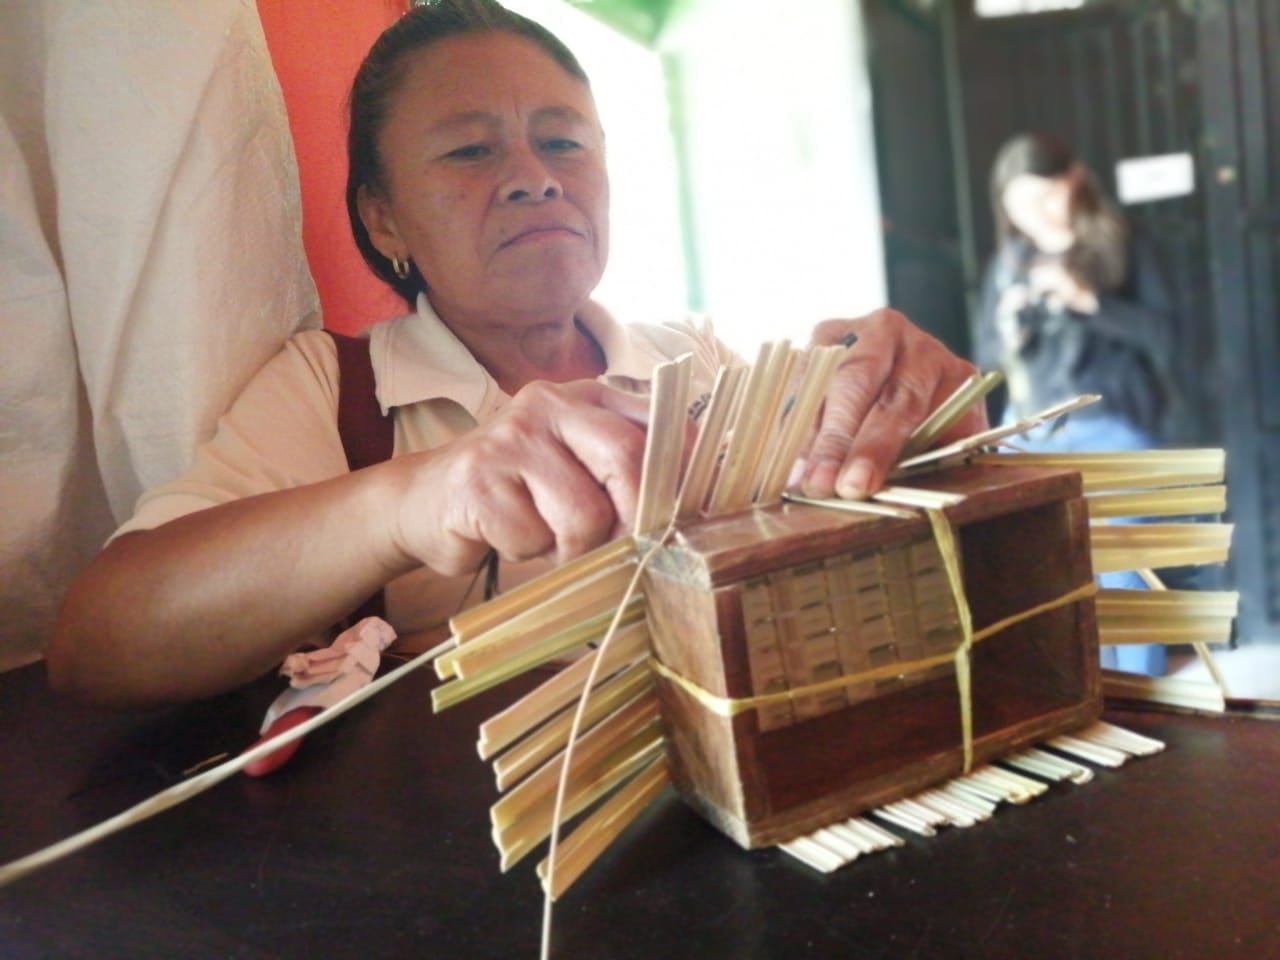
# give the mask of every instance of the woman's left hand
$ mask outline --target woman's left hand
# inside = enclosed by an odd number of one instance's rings
[[[882,309],[860,319],[824,321],[815,328],[812,338],[813,345],[838,344],[851,333],[858,337],[839,367],[826,396],[817,430],[799,473],[797,486],[808,496],[860,499],[877,490],[898,458],[901,450],[913,430],[967,379],[977,370],[895,310]],[[979,432],[987,426],[985,406],[978,402],[940,439],[941,443]]]

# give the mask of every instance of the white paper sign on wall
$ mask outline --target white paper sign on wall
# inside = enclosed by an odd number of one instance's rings
[[[1123,159],[1116,164],[1116,178],[1118,199],[1123,204],[1135,204],[1189,195],[1195,191],[1194,164],[1192,154],[1180,153]]]

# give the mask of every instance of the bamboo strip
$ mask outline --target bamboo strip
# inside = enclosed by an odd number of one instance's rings
[[[1100,589],[1096,596],[1098,615],[1113,618],[1154,616],[1171,616],[1215,618],[1233,618],[1238,614],[1239,594],[1235,591],[1166,590],[1162,585],[1159,589]]]
[[[1173,677],[1153,677],[1119,671],[1102,670],[1103,694],[1108,698],[1162,704],[1168,706],[1208,712],[1223,713],[1226,709],[1225,699],[1220,688],[1211,683],[1178,679]]]
[[[938,790],[926,790],[916,796],[918,802],[946,817],[949,824],[961,828],[971,827],[988,818],[978,815],[976,806],[967,806],[963,800],[958,800]]]
[[[509,658],[549,637],[616,607],[619,599],[634,575],[634,564],[622,564],[598,574],[575,589],[529,609],[463,645],[448,655],[448,663],[436,665],[442,677],[453,676],[465,677]]]
[[[692,354],[685,354],[676,361],[658,365],[653,377],[650,410],[634,530],[637,536],[646,535],[667,524],[675,510],[684,444],[692,369]]]
[[[493,763],[498,791],[505,791],[565,746],[573,721],[573,711],[563,711],[559,715],[503,754]],[[646,661],[637,661],[612,679],[598,685],[591,693],[581,721],[582,729],[586,730],[634,699],[651,691],[654,686],[653,673]]]
[[[1225,476],[1225,451],[1217,448],[1184,450],[1162,450],[1092,453],[1016,453],[976,454],[972,462],[989,465],[1011,465],[1050,466],[1076,470],[1081,474],[1084,491],[1091,494],[1112,491],[1126,491],[1222,483]]]
[[[591,552],[566,563],[483,604],[459,613],[450,620],[450,628],[459,645],[463,645],[532,608],[574,589],[591,580],[606,570],[619,564],[633,561],[636,551],[634,541],[629,537],[622,537]]]
[[[542,723],[562,708],[579,699],[596,656],[602,659],[599,675],[603,678],[614,673],[625,664],[647,654],[649,647],[648,625],[642,621],[619,630],[612,642],[593,655],[580,658],[504,710],[480,725],[478,749],[482,759],[489,759]]]
[[[936,831],[932,826],[916,817],[910,816],[903,813],[898,809],[890,805],[874,809],[870,814],[888,822],[893,825],[925,837],[931,837],[936,835]]]
[[[732,430],[721,469],[710,498],[708,513],[715,516],[746,505],[746,495],[741,492],[748,481],[781,396],[778,378],[790,353],[789,342],[762,344],[755,366],[751,368],[732,422]]]
[[[1133,622],[1104,621],[1099,618],[1099,644],[1116,646],[1153,644],[1168,645],[1220,644],[1230,642],[1231,621],[1198,620],[1189,622],[1174,619],[1160,620],[1156,619]]]
[[[670,782],[665,756],[659,756],[580,824],[559,846],[556,853],[553,890],[547,886],[549,864],[547,858],[538,864],[537,870],[546,894],[554,899],[562,895],[650,804],[657,798]]]
[[[963,415],[976,403],[984,398],[1003,381],[1003,375],[997,371],[983,374],[976,374],[969,378],[913,431],[899,455],[899,460],[907,460],[924,452]]]
[[[809,835],[806,839],[821,846],[841,859],[841,865],[847,864],[858,858],[862,852],[862,847],[829,827],[825,827]]]
[[[588,620],[545,638],[507,658],[498,660],[482,669],[472,669],[468,666],[466,675],[432,690],[433,710],[439,712],[532,669],[601,639],[608,630],[616,611],[606,610]],[[628,625],[640,621],[645,615],[642,599],[636,598],[624,611],[623,622]]]
[[[951,781],[946,781],[938,786],[939,790],[956,802],[963,804],[986,817],[992,816],[999,806],[997,802],[978,795]]]
[[[1101,643],[1111,645],[1154,643],[1165,644],[1199,644],[1228,642],[1238,606],[1238,594],[1230,591],[1106,590],[1098,592],[1096,610]]]
[[[1094,574],[1195,564],[1223,563],[1227,560],[1232,530],[1231,524],[1133,524],[1092,526],[1089,531]]]
[[[681,520],[688,520],[697,516],[702,510],[715,477],[731,415],[745,379],[747,368],[739,367],[721,368],[717,376],[703,421],[696,440],[677,503],[677,517]]]
[[[1123,765],[1129,757],[1124,752],[1100,745],[1069,735],[1060,735],[1047,740],[1047,745],[1056,749],[1079,757],[1097,765],[1115,768]]]
[[[831,873],[843,866],[847,863],[836,854],[807,837],[800,837],[781,845],[780,849],[821,873]]]
[[[1067,780],[1078,784],[1087,783],[1095,776],[1091,769],[1052,753],[1036,748],[1029,748],[1002,759],[1000,762],[1015,766],[1026,771],[1056,782]]]
[[[983,448],[990,447],[1007,438],[1026,431],[1096,402],[1102,398],[1097,395],[1083,395],[1047,409],[1038,414],[1015,423],[994,428],[970,436],[923,454],[901,460],[890,474],[890,478],[927,468],[937,468],[959,457],[967,458]]]
[[[1214,683],[1225,700],[1229,695],[1227,684],[1224,676],[1208,648],[1207,644],[1200,642],[1193,642],[1193,648],[1199,658],[1204,665]],[[1170,592],[1160,578],[1151,570],[1143,569],[1138,571],[1139,575],[1147,585],[1149,590],[1157,592]],[[1235,596],[1238,603],[1238,592]]]
[[[789,348],[778,355],[779,369],[771,375],[772,388],[762,409],[756,412],[758,434],[750,460],[746,462],[740,475],[735,507],[746,507],[755,501],[767,475],[773,471],[787,420],[788,406],[794,406],[787,398],[800,352]],[[791,393],[792,402],[796,394]]]
[[[965,499],[963,495],[941,491],[899,486],[886,486],[871,496],[874,501],[898,506],[915,507],[926,509],[940,509],[958,504]]]
[[[1226,488],[1220,484],[1202,486],[1172,487],[1144,492],[1114,492],[1091,494],[1087,500],[1089,516],[1092,520],[1113,518],[1203,515],[1220,515],[1226,510]]]
[[[815,348],[809,352],[809,361],[792,405],[788,412],[768,470],[764,475],[757,498],[758,503],[765,505],[775,502],[782,494],[801,447],[815,422],[822,402],[847,348],[839,345]]]
[[[846,500],[838,498],[816,499],[793,493],[785,493],[782,498],[787,502],[872,515],[897,519],[915,519],[918,515],[915,511],[867,501]]]
[[[834,823],[826,828],[826,832],[837,835],[857,849],[859,855],[876,852],[876,846],[863,834],[855,830],[846,823]]]
[[[575,741],[568,776],[571,781],[616,750],[640,731],[658,721],[659,713],[656,695],[636,697]],[[527,815],[533,808],[553,795],[563,764],[564,753],[559,753],[529,777],[498,799],[490,809],[492,825],[498,830],[503,830]]]
[[[1083,738],[1097,741],[1136,756],[1149,756],[1164,750],[1166,745],[1161,741],[1117,726],[1104,721],[1098,721],[1079,733]]]
[[[905,846],[905,841],[900,837],[882,828],[878,825],[862,817],[856,817],[844,822],[844,826],[867,837],[870,843],[877,845],[877,849],[886,849]]]
[[[567,784],[563,803],[560,808],[559,824],[565,823],[606,795],[663,754],[666,745],[656,722],[638,735],[615,754],[577,779]],[[554,798],[547,798],[523,818],[502,831],[494,830],[493,839],[501,854],[500,868],[504,873],[525,857],[551,833],[555,807]]]

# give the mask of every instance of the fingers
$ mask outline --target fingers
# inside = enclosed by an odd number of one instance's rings
[[[564,561],[600,545],[624,530],[634,518],[644,444],[647,402],[589,382],[562,385],[534,383],[521,390],[496,418],[419,461],[418,474],[402,502],[399,522],[404,548],[440,572],[455,575],[474,570],[490,547],[510,562],[546,555]]]
[[[880,488],[912,431],[972,373],[975,367],[951,353],[939,342],[892,310],[882,310],[856,321],[827,321],[814,330],[814,343],[835,343],[851,331],[859,337],[837,372],[826,398],[819,425],[799,476],[799,485],[807,496],[859,499]],[[985,424],[985,413],[975,408],[948,432],[949,437],[974,432]]]

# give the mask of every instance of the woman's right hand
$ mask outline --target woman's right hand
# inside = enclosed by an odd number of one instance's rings
[[[474,571],[491,547],[505,560],[516,562],[546,555],[562,563],[620,535],[634,520],[644,449],[648,399],[624,394],[589,380],[565,384],[534,382],[521,389],[495,418],[435,451],[397,458],[388,465],[401,472],[393,537],[401,554],[449,576]]]

